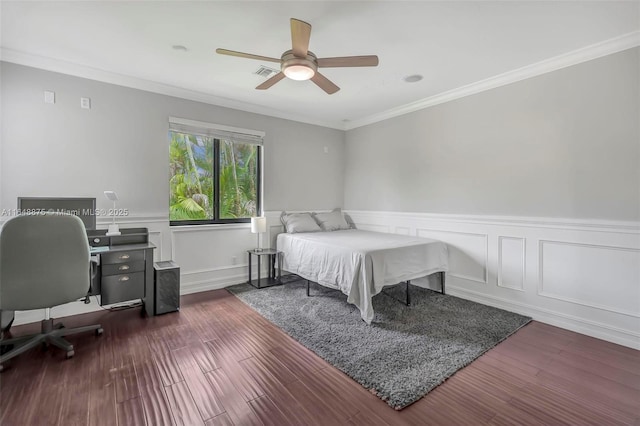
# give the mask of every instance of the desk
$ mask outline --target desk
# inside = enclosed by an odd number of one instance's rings
[[[118,303],[136,299],[142,299],[144,313],[150,316],[155,316],[153,252],[155,245],[148,242],[148,232],[143,228],[136,228],[131,230],[121,229],[122,236],[106,237],[104,230],[87,232],[91,246],[91,255],[98,265],[97,272],[91,281],[90,295],[101,295],[101,305]]]

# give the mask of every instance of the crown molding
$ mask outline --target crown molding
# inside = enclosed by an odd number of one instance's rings
[[[636,31],[585,47],[501,74],[382,112],[347,122],[336,122],[319,120],[253,104],[216,96],[209,94],[103,70],[70,62],[45,57],[5,48],[0,48],[0,61],[13,63],[131,88],[248,112],[283,119],[340,130],[349,130],[413,112],[464,97],[568,67],[635,47],[640,46],[640,31]]]
[[[335,122],[319,120],[249,103],[234,100],[205,93],[182,88],[136,77],[116,73],[88,66],[51,58],[31,54],[7,48],[0,48],[0,61],[12,63],[97,81],[184,99],[272,117],[341,130],[345,130],[343,122]]]
[[[349,130],[413,112],[464,97],[516,82],[578,64],[612,54],[635,47],[640,46],[640,31],[635,31],[630,33],[560,55],[473,83],[379,113],[345,123],[345,130]]]

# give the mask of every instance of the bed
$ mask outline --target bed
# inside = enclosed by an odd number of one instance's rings
[[[412,280],[448,270],[448,253],[446,244],[431,239],[352,229],[341,229],[328,232],[306,232],[282,233],[277,236],[277,249],[283,253],[283,269],[328,288],[339,290],[347,296],[347,301],[359,308],[363,320],[369,325],[374,317],[372,298],[386,286],[406,282],[409,292],[408,282]]]

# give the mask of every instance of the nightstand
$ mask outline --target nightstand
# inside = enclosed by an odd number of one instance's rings
[[[259,250],[257,249],[247,250],[248,256],[248,284],[250,284],[258,289],[282,284],[281,280],[282,260],[282,252],[276,250],[274,249],[266,248]],[[263,256],[267,256],[268,264],[268,276],[261,279],[261,260]],[[252,256],[257,256],[257,280],[252,279]],[[277,275],[275,265],[277,259],[278,264]]]

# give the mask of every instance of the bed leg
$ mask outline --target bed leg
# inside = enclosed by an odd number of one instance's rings
[[[445,294],[445,272],[443,271],[440,272],[441,286],[441,293],[444,294]]]
[[[409,285],[410,285],[410,281],[408,279],[406,282],[406,305],[409,306],[410,306],[411,303]]]
[[[306,292],[308,298],[310,295],[310,284],[309,280],[306,280],[307,287],[306,288]]]

